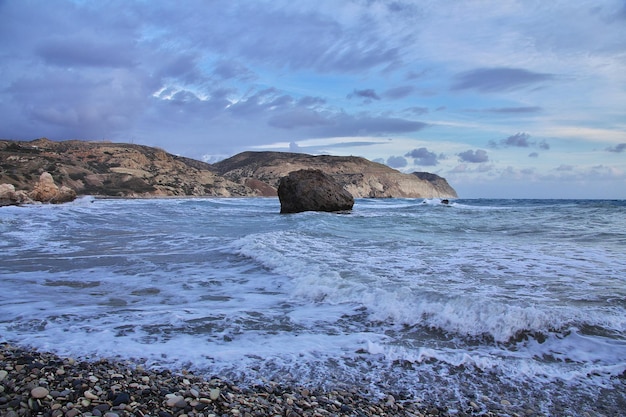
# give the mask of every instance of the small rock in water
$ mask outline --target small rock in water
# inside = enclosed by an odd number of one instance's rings
[[[9,373],[5,370],[0,370],[0,381],[4,380],[8,374]]]
[[[46,397],[49,393],[49,392],[46,388],[42,387],[36,387],[31,390],[31,396],[36,399],[40,399]]]

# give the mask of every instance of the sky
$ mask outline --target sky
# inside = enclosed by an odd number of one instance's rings
[[[161,147],[169,152],[213,163],[243,151],[279,151],[362,156],[405,172],[428,171],[446,178],[462,198],[626,198],[626,0],[495,0],[491,1],[433,0],[224,0],[146,1],[114,0],[0,0],[0,139],[31,140],[42,137],[54,140],[105,140]]]

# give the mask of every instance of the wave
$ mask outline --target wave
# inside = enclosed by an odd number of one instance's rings
[[[438,329],[446,333],[468,339],[486,338],[498,343],[514,344],[522,337],[535,334],[540,338],[555,334],[563,334],[573,328],[599,327],[623,336],[626,329],[626,318],[623,314],[623,308],[593,307],[594,302],[574,304],[559,301],[556,294],[545,293],[543,288],[523,280],[477,280],[462,276],[456,277],[413,259],[405,259],[411,249],[399,244],[380,255],[380,245],[364,242],[358,249],[338,246],[335,241],[318,234],[314,237],[294,230],[247,235],[233,243],[232,250],[239,255],[249,258],[276,274],[288,277],[291,281],[291,295],[302,302],[338,304],[350,304],[366,307],[370,321]],[[478,291],[472,285],[483,285]],[[475,268],[487,266],[480,263]],[[585,291],[581,283],[580,291]]]

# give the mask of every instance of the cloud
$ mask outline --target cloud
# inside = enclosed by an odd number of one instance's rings
[[[528,157],[533,158],[538,158],[539,156],[540,155],[536,152],[531,152],[528,156]]]
[[[399,118],[380,116],[374,116],[366,114],[352,115],[344,113],[330,114],[327,119],[329,123],[318,128],[312,128],[311,133],[312,137],[358,136],[364,136],[368,135],[377,136],[385,134],[391,134],[410,133],[419,131],[429,126],[427,123]]]
[[[30,135],[35,138],[38,132],[43,136],[87,139],[109,137],[117,132],[124,131],[132,126],[135,119],[146,107],[150,101],[149,94],[154,86],[150,78],[141,72],[124,69],[112,69],[104,75],[92,75],[88,76],[54,68],[34,76],[23,76],[15,81],[5,90],[14,106],[18,106],[22,113],[21,117],[28,119],[28,127],[19,135]]]
[[[278,115],[272,117],[268,120],[268,124],[271,126],[283,129],[292,129],[306,127],[329,125],[327,124],[333,123],[321,113],[317,111],[303,108],[296,108],[284,112]]]
[[[355,89],[353,92],[347,95],[347,98],[351,99],[354,98],[361,98],[365,99],[365,102],[368,103],[372,101],[373,100],[380,100],[380,98],[376,92],[372,89],[368,89],[360,90]]]
[[[490,113],[513,114],[530,114],[542,112],[542,108],[537,106],[524,106],[522,107],[507,107],[489,108],[482,111]]]
[[[401,86],[393,88],[387,90],[382,94],[384,98],[395,100],[404,98],[410,96],[415,90],[415,86],[406,85],[405,86]]]
[[[479,163],[483,163],[489,161],[488,156],[486,151],[480,149],[475,151],[473,150],[468,150],[464,152],[459,153],[458,155],[461,162]]]
[[[550,74],[532,72],[524,69],[508,68],[481,68],[458,74],[452,87],[452,90],[468,90],[470,89],[489,93],[494,92],[515,90],[550,80],[555,79],[554,75]]]
[[[213,74],[221,79],[226,80],[235,79],[243,81],[252,81],[258,78],[253,71],[249,70],[246,66],[234,60],[220,60],[214,64]]]
[[[416,165],[425,166],[434,166],[438,164],[438,156],[433,152],[427,150],[429,149],[422,147],[413,150],[404,155],[407,157],[413,158]]]
[[[410,107],[403,110],[404,112],[416,115],[421,115],[425,114],[429,112],[429,110],[427,107],[423,107],[413,106],[415,107]]]
[[[404,157],[400,156],[391,156],[387,159],[386,163],[389,167],[396,168],[402,168],[408,165],[407,161]]]
[[[108,43],[100,40],[96,41],[90,41],[83,39],[70,38],[64,39],[48,40],[37,47],[36,52],[46,63],[57,66],[66,67],[98,67],[109,68],[130,67],[134,65],[134,49],[133,45],[123,44]]]
[[[550,146],[545,139],[538,142],[530,140],[531,135],[525,132],[519,132],[515,134],[503,139],[499,140],[500,141],[490,140],[487,145],[492,148],[498,148],[519,147],[524,148],[533,147],[537,147],[544,150],[549,150]]]
[[[251,2],[236,2],[230,8],[217,4],[212,7],[198,7],[197,25],[206,33],[196,35],[205,45],[231,55],[239,56],[249,61],[292,70],[306,69],[326,73],[333,72],[352,73],[396,65],[401,61],[401,48],[394,43],[394,39],[381,35],[383,21],[365,16],[347,22],[327,13],[322,13],[318,8],[305,5],[292,5],[288,7],[280,2],[275,4]],[[179,15],[184,22],[190,20],[174,6],[169,9],[172,14],[171,21],[175,21]],[[231,36],[239,33],[245,33],[245,36]],[[335,9],[336,14],[342,11],[340,7]],[[175,29],[177,24],[167,23]],[[209,26],[203,22],[212,22]]]
[[[621,153],[625,151],[626,151],[626,143],[622,143],[612,147],[606,148],[607,151],[617,153]]]
[[[522,132],[508,137],[500,142],[503,146],[525,147],[529,147],[530,145],[529,141],[530,135],[524,132]]]
[[[303,151],[301,147],[295,142],[290,142],[289,145],[289,151],[295,153],[303,153]]]

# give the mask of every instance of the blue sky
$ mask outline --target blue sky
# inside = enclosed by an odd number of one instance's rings
[[[626,1],[589,1],[378,1],[374,0],[256,1],[50,1],[0,0],[0,138],[26,140],[38,138],[108,140],[157,146],[177,154],[213,162],[245,150],[272,150],[359,156],[385,163],[404,172],[429,171],[445,177],[463,198],[626,198]]]

